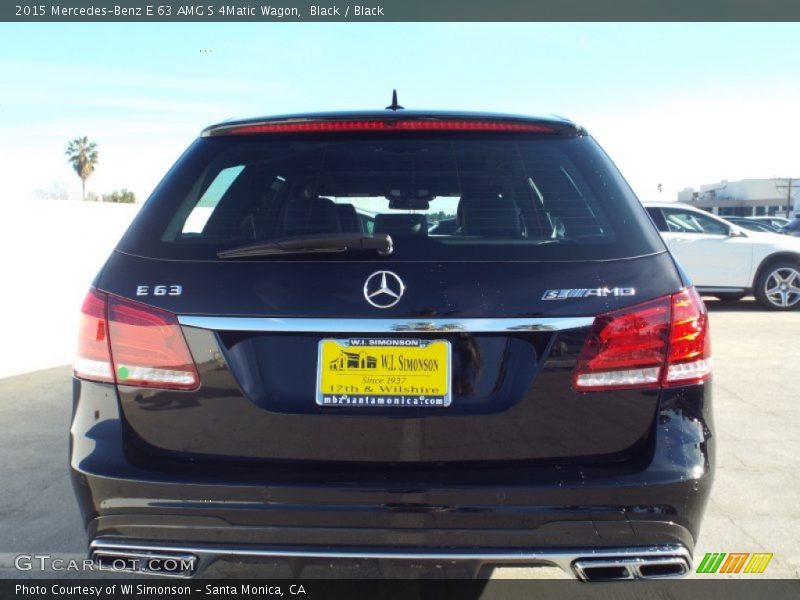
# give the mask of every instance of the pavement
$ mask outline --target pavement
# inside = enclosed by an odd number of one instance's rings
[[[709,300],[714,362],[714,406],[717,441],[717,465],[716,478],[695,556],[701,559],[705,552],[766,552],[775,554],[764,575],[692,575],[701,578],[740,577],[800,578],[800,398],[797,393],[800,328],[800,311],[777,313],[762,311],[751,299],[732,304]],[[47,553],[59,557],[83,559],[86,542],[67,473],[68,432],[71,406],[70,366],[58,367],[0,379],[0,419],[4,432],[0,440],[0,578],[48,576],[37,570],[21,572],[14,569],[14,558],[19,554]],[[496,577],[534,578],[565,577],[558,569],[498,569]]]

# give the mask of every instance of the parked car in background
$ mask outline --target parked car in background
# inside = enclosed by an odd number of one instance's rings
[[[725,217],[726,220],[739,226],[747,230],[768,233],[780,233],[779,228],[771,225],[765,221],[760,221],[745,217]]]
[[[800,217],[796,217],[792,221],[787,224],[780,229],[781,233],[795,237],[800,237]]]
[[[791,219],[785,217],[775,216],[754,216],[746,218],[753,220],[756,220],[761,222],[765,222],[779,229],[789,223]]]
[[[700,291],[724,300],[737,300],[752,293],[764,307],[775,310],[791,310],[800,306],[800,239],[768,233],[746,231],[735,224],[697,208],[677,202],[652,202],[644,205],[672,252]]]

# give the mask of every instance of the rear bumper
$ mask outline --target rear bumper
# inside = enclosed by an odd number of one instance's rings
[[[416,570],[415,574],[434,573],[443,567],[459,576],[477,576],[496,566],[554,566],[584,581],[604,581],[634,579],[657,579],[683,576],[691,570],[691,554],[681,546],[667,546],[597,549],[586,548],[503,551],[492,550],[454,551],[437,550],[409,551],[370,549],[333,550],[329,548],[281,548],[211,545],[160,544],[99,538],[90,543],[90,555],[95,562],[105,568],[139,573],[177,577],[191,577],[198,573],[210,576],[230,575],[232,565],[235,574],[264,575],[263,563],[272,564],[277,575],[296,574],[298,564],[323,566],[322,575],[330,578],[329,563],[344,565],[361,576],[368,574],[364,563],[400,565],[401,569],[390,569],[389,575],[407,574]]]
[[[324,482],[230,478],[140,468],[127,459],[114,386],[76,381],[74,417],[71,432],[71,474],[89,540],[97,548],[117,545],[187,553],[198,558],[196,572],[213,572],[213,565],[222,562],[241,564],[281,559],[362,560],[462,563],[474,566],[514,564],[552,564],[579,575],[575,565],[582,559],[680,555],[690,562],[713,477],[713,443],[710,419],[710,386],[692,386],[663,392],[649,464],[637,470],[573,469],[540,471],[517,468],[515,477],[482,483],[397,482],[388,472],[382,483],[335,480]]]

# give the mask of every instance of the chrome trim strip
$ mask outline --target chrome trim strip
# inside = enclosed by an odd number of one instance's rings
[[[708,293],[709,294],[713,294],[714,292],[725,293],[744,293],[748,290],[746,288],[734,287],[710,287],[696,286],[696,289],[702,294]]]
[[[353,550],[320,549],[306,550],[283,548],[224,547],[168,545],[155,545],[147,543],[129,542],[99,538],[90,541],[90,556],[97,552],[108,554],[127,552],[137,553],[176,554],[186,554],[197,557],[199,563],[194,574],[200,573],[204,567],[220,557],[335,559],[452,561],[467,560],[503,565],[512,564],[549,565],[558,567],[573,576],[582,579],[578,564],[584,561],[624,561],[645,564],[651,561],[655,562],[662,558],[677,559],[691,565],[691,554],[685,547],[678,545],[612,548],[583,548],[558,550],[480,551],[396,551],[375,549]]]
[[[364,333],[449,332],[470,332],[559,331],[590,326],[594,321],[594,317],[525,318],[472,318],[454,319],[438,318],[432,319],[418,318],[400,318],[396,319],[374,318],[339,319],[333,318],[232,317],[180,315],[177,319],[181,325],[213,330],[234,331],[285,332],[345,333]]]

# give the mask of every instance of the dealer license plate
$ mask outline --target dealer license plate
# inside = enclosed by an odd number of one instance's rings
[[[449,406],[451,402],[450,383],[451,353],[450,343],[445,340],[433,340],[390,338],[351,338],[347,339],[324,339],[319,342],[316,404],[323,406],[380,407],[390,408],[403,407],[432,408]]]

